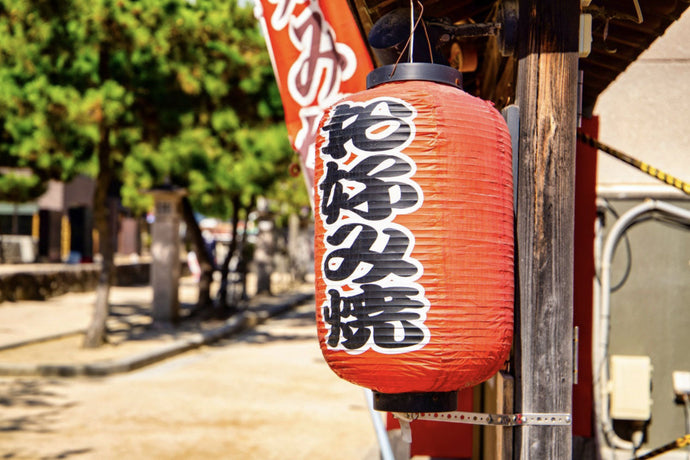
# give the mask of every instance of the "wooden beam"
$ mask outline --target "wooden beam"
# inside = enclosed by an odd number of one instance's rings
[[[579,0],[520,0],[520,34],[518,48],[517,104],[520,108],[520,122],[516,257],[518,300],[516,319],[516,411],[523,413],[571,413],[572,400],[573,260],[574,184],[577,111],[577,83]],[[572,442],[571,427],[524,426],[515,431],[515,459],[570,459]]]
[[[483,411],[490,413],[498,413],[509,414],[514,413],[514,405],[513,401],[514,393],[514,380],[512,376],[505,372],[501,371],[483,384],[484,391],[483,398]],[[513,435],[515,428],[511,427],[493,426],[482,427],[481,457],[476,457],[485,460],[509,460],[513,458]]]

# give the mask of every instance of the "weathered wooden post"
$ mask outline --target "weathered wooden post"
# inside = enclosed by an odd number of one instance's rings
[[[520,125],[517,224],[518,315],[516,319],[516,413],[571,413],[573,362],[573,254],[574,186],[577,102],[578,29],[580,5],[578,0],[557,1],[523,0],[520,4],[520,21],[519,58],[516,100],[520,108]],[[525,426],[515,432],[515,459],[571,459],[572,439],[570,426]]]

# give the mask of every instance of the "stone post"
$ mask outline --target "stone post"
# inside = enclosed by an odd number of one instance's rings
[[[173,322],[179,318],[179,302],[178,291],[181,268],[180,261],[180,252],[181,240],[180,236],[181,206],[181,199],[187,193],[180,189],[155,189],[150,192],[154,195],[155,207],[155,220],[152,226],[152,234],[151,253],[152,257],[151,270],[151,282],[153,289],[152,315],[154,323]]]
[[[271,275],[274,270],[273,262],[274,248],[275,243],[273,234],[274,226],[273,220],[269,214],[263,214],[258,221],[258,234],[256,240],[256,246],[254,254],[254,265],[257,277],[257,294],[271,294]]]

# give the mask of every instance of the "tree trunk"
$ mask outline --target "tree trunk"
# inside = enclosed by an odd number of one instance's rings
[[[202,233],[194,216],[194,213],[188,198],[183,196],[182,205],[183,217],[192,241],[193,248],[197,256],[201,272],[199,280],[198,290],[197,310],[201,310],[211,306],[211,302],[210,289],[213,278],[214,266],[211,259],[211,255],[207,251]]]
[[[103,113],[99,122],[98,167],[99,167],[93,201],[94,213],[94,224],[99,236],[99,248],[102,259],[101,270],[96,291],[96,299],[92,319],[84,338],[83,347],[88,348],[95,348],[101,346],[106,340],[106,323],[109,312],[109,294],[114,271],[114,250],[110,222],[110,208],[107,201],[109,189],[113,179],[113,173],[110,160],[111,152],[109,139],[110,135],[110,129]],[[102,43],[99,55],[99,76],[102,83],[108,79],[108,71],[109,51],[107,43]]]
[[[237,228],[239,220],[240,201],[238,196],[232,198],[232,204],[233,208],[232,213],[232,234],[229,248],[221,268],[221,283],[218,294],[218,304],[219,308],[225,309],[229,307],[227,300],[229,269],[230,262],[237,249]]]
[[[96,213],[95,225],[99,235],[100,251],[102,258],[101,272],[100,273],[96,290],[96,299],[94,307],[94,311],[91,322],[86,332],[83,344],[84,348],[95,348],[100,346],[106,342],[106,323],[109,313],[109,296],[114,270],[114,255],[111,232],[109,222],[109,210],[107,206],[102,206],[98,205]],[[97,184],[97,190],[101,187],[102,181],[99,173],[99,178]]]

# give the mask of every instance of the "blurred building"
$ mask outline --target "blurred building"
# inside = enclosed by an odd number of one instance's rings
[[[19,204],[9,203],[0,203],[0,234],[2,241],[1,263],[59,262],[81,263],[92,262],[98,251],[98,235],[94,232],[93,211],[93,196],[96,182],[91,178],[83,175],[68,183],[51,181],[46,192],[35,202]],[[116,251],[122,254],[141,253],[140,222],[131,217],[121,207],[115,187],[109,195],[110,213]]]

